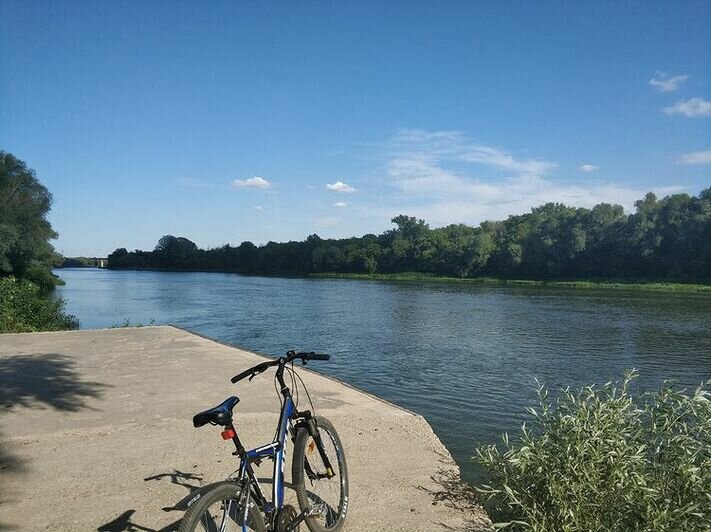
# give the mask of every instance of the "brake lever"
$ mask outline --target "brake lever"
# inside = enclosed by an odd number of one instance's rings
[[[251,380],[258,374],[256,373],[252,373],[248,379],[249,382],[251,382]]]

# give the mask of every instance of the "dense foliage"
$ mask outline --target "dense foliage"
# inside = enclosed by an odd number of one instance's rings
[[[489,474],[489,485],[482,488],[492,520],[509,529],[546,532],[565,531],[711,531],[711,394],[703,385],[690,396],[667,384],[658,393],[635,398],[628,389],[634,374],[629,374],[620,386],[610,383],[598,388],[590,386],[576,392],[564,391],[553,403],[548,399],[546,391],[539,387],[539,408],[529,410],[532,418],[514,442],[505,437],[503,449],[492,445],[479,448],[475,459],[486,467]]]
[[[78,328],[78,322],[73,316],[69,316],[64,313],[64,302],[59,298],[53,297],[34,283],[27,280],[18,280],[10,276],[0,278],[0,333],[23,332],[50,331]]]
[[[63,302],[52,295],[51,291],[58,281],[50,269],[62,260],[49,241],[58,237],[47,218],[52,202],[52,195],[38,180],[33,170],[27,168],[26,164],[9,153],[0,150],[0,332],[23,332],[77,328],[77,323],[74,318],[63,313]]]
[[[322,272],[383,273],[412,271],[462,277],[489,276],[529,279],[574,278],[645,278],[694,280],[711,278],[711,187],[695,197],[683,193],[659,199],[651,192],[636,203],[636,211],[628,216],[619,205],[600,204],[590,209],[568,207],[562,204],[550,203],[534,208],[530,213],[508,217],[505,221],[485,222],[477,227],[454,225],[431,230],[423,220],[401,215],[392,220],[396,227],[379,235],[368,234],[362,237],[333,240],[311,235],[304,242],[270,243],[257,247],[252,242],[201,251],[189,239],[164,236],[154,250],[129,252],[124,248],[118,249],[109,256],[109,268],[144,269],[209,270],[256,274],[288,274],[299,275]]]
[[[55,285],[55,279],[51,272],[52,266],[58,263],[60,259],[49,241],[58,237],[47,218],[52,202],[52,195],[38,180],[33,170],[27,168],[26,164],[7,152],[0,151],[0,276],[13,275],[18,278],[28,279],[47,289]]]

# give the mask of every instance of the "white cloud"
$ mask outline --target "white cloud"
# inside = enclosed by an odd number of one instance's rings
[[[356,192],[356,189],[350,185],[340,181],[338,181],[335,183],[326,185],[327,189],[332,191],[344,193],[351,193]]]
[[[571,206],[590,208],[599,203],[619,204],[628,212],[634,212],[634,202],[651,189],[630,187],[612,183],[592,186],[565,184],[543,179],[526,181],[519,179],[488,185],[487,194],[477,194],[476,189],[470,189],[467,194],[433,195],[430,202],[399,202],[395,205],[380,207],[371,213],[381,219],[389,219],[398,214],[404,213],[422,218],[435,227],[456,223],[476,225],[485,220],[502,220],[511,215],[527,213],[534,207],[550,202],[558,202]],[[668,186],[666,187],[651,187],[652,191],[661,196],[686,191],[686,186]]]
[[[462,160],[472,162],[479,163],[493,167],[518,173],[537,175],[546,173],[553,169],[557,164],[538,160],[516,160],[509,154],[498,149],[486,146],[477,145],[471,147],[461,155]]]
[[[347,207],[348,204],[347,203],[342,201],[338,201],[338,202],[333,203],[333,206],[339,208],[343,208]]]
[[[555,163],[537,159],[519,160],[504,150],[471,142],[463,133],[452,131],[430,132],[422,130],[402,130],[388,143],[391,149],[390,158],[386,165],[386,170],[393,183],[406,193],[430,195],[439,193],[448,194],[473,194],[486,200],[496,193],[495,186],[478,178],[463,176],[449,167],[465,164],[487,167],[491,169],[506,171],[508,180],[514,177],[522,181],[534,180],[555,168]]]
[[[581,171],[586,172],[588,173],[593,172],[599,168],[595,165],[589,164],[584,164],[579,167],[580,172]]]
[[[577,184],[558,182],[549,176],[557,164],[541,159],[519,158],[507,151],[473,142],[460,132],[442,131],[404,130],[395,135],[387,145],[388,151],[384,167],[386,183],[398,189],[397,204],[364,207],[373,216],[383,218],[404,213],[424,218],[434,226],[456,223],[477,224],[485,220],[500,220],[510,215],[528,212],[533,207],[549,202],[560,202],[570,206],[590,207],[602,202],[620,204],[629,212],[636,201],[650,189],[632,187],[613,183]],[[682,191],[685,187],[659,187],[655,191],[662,195]],[[487,178],[480,175],[482,170],[487,170]]]
[[[663,93],[677,91],[682,83],[688,79],[689,75],[680,75],[672,76],[666,73],[658,71],[649,81],[649,85],[658,91]]]
[[[700,117],[711,116],[711,102],[699,97],[695,97],[685,101],[677,101],[674,106],[664,108],[664,111],[668,114],[682,114],[688,117]]]
[[[420,159],[430,159],[434,157],[452,158],[461,161],[481,164],[486,166],[519,174],[540,175],[548,172],[555,168],[557,164],[537,159],[517,159],[507,152],[497,148],[472,142],[460,131],[437,131],[433,132],[417,129],[405,129],[399,131],[389,143],[395,154],[404,155],[409,159],[413,155]]]
[[[271,183],[262,177],[258,176],[256,176],[246,179],[237,179],[232,182],[232,186],[236,188],[243,188],[268,189],[272,187]]]
[[[257,206],[252,207],[256,210],[260,211],[264,210],[264,207],[260,205],[255,205]]]
[[[705,151],[693,152],[682,155],[679,161],[682,164],[711,164],[711,150],[707,150]]]

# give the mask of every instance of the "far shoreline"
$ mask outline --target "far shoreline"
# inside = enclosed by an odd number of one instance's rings
[[[654,291],[697,293],[711,294],[711,284],[674,282],[653,280],[597,279],[564,279],[542,280],[511,279],[492,277],[458,278],[425,273],[411,272],[397,273],[366,274],[356,273],[313,273],[308,276],[312,278],[335,279],[344,279],[374,281],[416,281],[421,282],[458,283],[497,286],[572,288],[579,289],[649,290]]]

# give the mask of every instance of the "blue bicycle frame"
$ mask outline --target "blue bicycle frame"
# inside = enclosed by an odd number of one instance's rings
[[[241,458],[236,477],[229,479],[239,481],[243,487],[239,500],[239,507],[242,513],[241,520],[242,532],[248,532],[248,517],[251,497],[268,518],[274,519],[284,506],[285,485],[284,480],[284,466],[287,449],[288,437],[295,438],[298,430],[307,430],[314,440],[319,453],[327,472],[328,478],[333,477],[333,468],[326,454],[313,417],[310,411],[298,411],[291,395],[291,391],[284,381],[283,374],[286,364],[297,358],[308,360],[328,360],[329,355],[310,353],[295,353],[291,351],[287,357],[272,361],[264,362],[232,378],[233,383],[247,377],[252,378],[271,366],[278,366],[276,377],[283,400],[275,440],[269,444],[250,450],[245,450],[233,425],[231,410],[238,400],[235,396],[227,405],[198,414],[193,420],[196,427],[209,422],[222,425],[225,429],[222,434],[224,439],[232,439],[236,449],[234,454]],[[272,495],[271,502],[267,499],[255,474],[252,464],[258,465],[264,457],[274,459]],[[304,509],[294,523],[302,522],[308,515]]]
[[[266,498],[251,466],[251,462],[258,461],[264,458],[274,457],[272,496],[272,507],[266,509],[272,511],[279,510],[284,505],[284,467],[287,442],[287,436],[288,424],[295,410],[294,403],[290,395],[286,395],[281,412],[276,440],[271,443],[242,453],[242,457],[239,472],[239,479],[245,482],[245,488],[254,487],[257,498],[262,498],[256,502],[262,506],[267,504]],[[246,515],[248,499],[243,507]],[[246,521],[243,525],[243,531],[247,531]],[[251,490],[247,489],[247,498]],[[239,451],[241,446],[237,441]],[[233,439],[237,438],[236,434]]]

